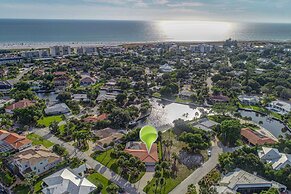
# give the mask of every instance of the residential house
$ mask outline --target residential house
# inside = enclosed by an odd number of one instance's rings
[[[138,158],[143,162],[144,162],[147,167],[154,167],[157,162],[159,161],[157,149],[157,145],[155,142],[152,146],[150,151],[148,152],[144,143],[140,142],[128,142],[126,145],[126,146],[124,151]]]
[[[221,95],[214,95],[210,96],[209,100],[211,101],[209,102],[216,103],[224,103],[229,102],[229,97],[225,96],[220,94]]]
[[[7,69],[3,68],[1,68],[0,71],[0,77],[2,78],[6,76],[7,74]]]
[[[260,102],[260,98],[256,96],[240,95],[239,97],[238,95],[238,99],[242,104],[249,105],[255,105],[259,103]]]
[[[258,151],[258,155],[262,161],[266,162],[270,164],[271,164],[273,169],[278,170],[285,167],[285,166],[290,165],[291,167],[291,154],[280,153],[278,150],[278,149],[266,147],[262,147],[262,150]]]
[[[105,86],[110,87],[115,87],[117,83],[114,79],[112,79],[108,81],[105,85]]]
[[[9,92],[12,88],[13,87],[12,84],[11,84],[7,81],[0,81],[0,92],[5,93]]]
[[[17,150],[22,150],[28,147],[32,146],[32,141],[28,139],[24,136],[19,135],[15,133],[9,132],[4,130],[0,130],[0,152],[9,152]]]
[[[247,194],[256,193],[260,193],[271,188],[276,188],[282,193],[287,193],[287,187],[283,185],[274,181],[269,181],[254,174],[252,174],[238,168],[231,172],[230,172],[223,176],[220,182],[219,181],[219,186],[215,186],[216,189],[219,194],[234,193]]]
[[[36,104],[32,101],[27,99],[22,99],[24,100],[21,100],[10,105],[5,107],[5,112],[9,114],[13,114],[15,109],[21,109],[29,107],[34,105]]]
[[[251,129],[247,128],[242,128],[241,131],[241,136],[243,136],[245,140],[247,140],[250,144],[255,145],[274,144],[277,142],[275,140],[263,134],[258,131],[255,131]]]
[[[96,186],[87,179],[84,177],[79,175],[79,173],[69,168],[65,168],[43,179],[43,186],[42,193],[45,194],[66,194],[64,193],[71,194],[88,194],[92,192],[96,189]]]
[[[90,101],[87,96],[87,94],[73,94],[72,96],[72,100],[77,101],[81,101],[86,102]]]
[[[108,92],[105,90],[101,90],[98,92],[100,92],[96,100],[97,102],[101,102],[105,100],[115,100],[117,95],[120,93],[116,92]]]
[[[93,84],[95,84],[96,80],[90,77],[85,77],[80,80],[80,85],[83,86],[89,86]]]
[[[203,118],[201,119],[197,122],[194,124],[194,127],[201,129],[205,131],[211,132],[213,131],[212,129],[220,123],[217,123],[217,122],[207,119],[208,118]]]
[[[169,64],[165,64],[161,66],[160,66],[159,70],[164,73],[168,73],[174,71],[174,70]]]
[[[107,128],[103,129],[94,131],[95,136],[99,137],[100,139],[96,141],[97,145],[95,149],[99,150],[103,150],[111,147],[108,145],[112,142],[115,143],[119,141],[123,136],[123,134],[118,132],[117,130],[110,128]]]
[[[182,99],[189,99],[192,95],[196,94],[194,92],[187,90],[183,90],[179,92],[179,97]]]
[[[272,102],[268,104],[266,108],[279,114],[284,115],[289,113],[290,111],[291,113],[291,103],[289,102],[282,101],[280,100],[275,100],[277,101],[272,101]]]
[[[63,87],[67,86],[70,81],[70,78],[69,77],[64,75],[64,76],[55,77],[53,80],[54,85],[57,87]]]
[[[108,118],[108,114],[104,113],[98,116],[95,115],[89,116],[83,119],[84,122],[89,123],[94,123],[105,120]]]
[[[44,75],[44,70],[40,69],[35,69],[37,70],[34,70],[32,74],[35,76],[39,77]]]
[[[68,106],[64,103],[58,103],[60,104],[56,104],[52,106],[48,107],[44,110],[46,115],[57,115],[70,113],[70,110]]]
[[[41,146],[42,147],[34,147],[27,149],[24,150],[14,155],[13,160],[14,165],[18,168],[20,173],[24,175],[29,172],[33,172],[37,175],[41,174],[56,166],[60,161],[61,163],[61,157],[57,155],[49,150]]]
[[[58,77],[59,76],[65,76],[67,73],[64,71],[56,71],[58,72],[54,72],[53,75]]]

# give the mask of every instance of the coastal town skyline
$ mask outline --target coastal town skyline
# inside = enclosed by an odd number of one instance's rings
[[[291,6],[288,0],[273,1],[267,0],[241,0],[233,1],[225,0],[221,1],[215,0],[209,0],[205,1],[197,0],[184,0],[180,1],[174,0],[111,0],[107,1],[103,0],[75,0],[69,1],[65,0],[60,2],[56,0],[48,1],[43,0],[39,1],[31,0],[22,1],[18,0],[2,0],[0,4],[1,8],[0,18],[9,18],[13,19],[17,18],[38,19],[73,19],[108,20],[132,20],[155,21],[172,20],[215,21],[242,22],[284,23],[290,23],[291,14],[290,11]]]

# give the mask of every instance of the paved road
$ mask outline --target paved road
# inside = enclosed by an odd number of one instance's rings
[[[24,70],[19,73],[16,78],[8,80],[7,80],[10,84],[14,85],[19,82],[22,77],[32,69],[32,67],[28,67],[30,68],[24,68]]]
[[[223,148],[221,144],[219,142],[218,146],[215,142],[212,147],[212,154],[208,161],[203,164],[202,166],[197,169],[183,181],[169,193],[172,194],[185,194],[187,191],[188,185],[193,184],[198,184],[198,182],[212,170],[218,163],[218,158],[219,154],[223,152]]]
[[[113,182],[123,188],[127,192],[131,194],[145,193],[140,189],[138,189],[135,185],[130,183],[126,180],[106,167],[89,156],[87,154],[80,151],[76,148],[68,143],[67,143],[63,141],[51,134],[49,132],[48,128],[44,128],[42,129],[37,129],[33,130],[33,133],[35,133],[52,142],[56,144],[60,144],[61,145],[67,149],[70,155],[70,157],[76,157],[80,159],[86,159],[86,163],[90,166],[96,170],[109,180]]]

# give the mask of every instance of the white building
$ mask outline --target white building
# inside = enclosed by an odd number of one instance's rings
[[[256,96],[255,96],[242,95],[238,96],[239,101],[243,104],[250,105],[254,105],[259,103],[260,102],[260,98]]]
[[[97,47],[93,46],[87,46],[85,47],[77,47],[73,48],[73,52],[76,54],[80,55],[85,54],[91,55],[99,53],[98,52],[98,51]]]
[[[49,53],[48,50],[32,50],[30,51],[23,51],[21,52],[21,56],[25,58],[44,58],[49,57]]]
[[[68,55],[72,54],[71,53],[71,47],[69,46],[53,46],[51,47],[50,48],[50,55],[53,57]]]
[[[96,186],[84,177],[80,176],[78,172],[69,168],[65,168],[43,179],[43,186],[42,193],[45,194],[66,194],[64,193],[71,194],[86,194],[90,193],[96,189]]]
[[[87,96],[87,94],[72,94],[71,98],[72,96],[72,100],[77,101],[79,101],[88,102],[89,100]]]
[[[219,194],[232,193],[259,193],[264,190],[267,190],[272,187],[278,189],[282,192],[286,192],[287,188],[285,186],[274,181],[269,181],[255,175],[247,172],[243,170],[237,168],[234,172],[230,172],[225,175],[219,183],[219,186],[215,186],[216,189]]]
[[[174,71],[174,70],[169,64],[165,64],[161,66],[160,66],[159,70],[164,73],[166,73]]]
[[[273,169],[278,170],[285,167],[286,165],[290,165],[291,167],[291,154],[287,154],[281,153],[277,150],[279,149],[264,147],[261,148],[263,149],[258,152],[258,155],[262,161],[266,162],[270,164],[271,164]]]
[[[278,113],[279,114],[283,115],[288,114],[291,110],[291,104],[290,102],[286,102],[278,100],[274,101],[272,101],[272,102],[268,104],[266,108],[270,110]]]
[[[211,52],[213,50],[213,46],[211,45],[204,44],[201,44],[197,45],[190,45],[189,51],[190,50],[191,52],[195,52],[206,53]]]
[[[14,155],[13,162],[16,167],[18,167],[19,171],[22,175],[24,175],[29,172],[34,172],[38,175],[43,173],[54,167],[60,162],[61,162],[61,157],[43,147],[38,148],[34,147],[35,148],[30,148],[22,151]]]

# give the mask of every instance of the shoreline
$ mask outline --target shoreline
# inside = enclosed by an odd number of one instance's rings
[[[108,46],[108,47],[112,46],[117,46],[130,47],[144,45],[160,44],[165,43],[174,43],[184,45],[196,44],[200,44],[204,43],[216,45],[221,45],[225,42],[224,40],[218,41],[214,41],[209,40],[203,41],[204,40],[198,41],[188,41],[168,40],[162,40],[158,41],[153,41],[127,42],[97,42],[91,41],[85,42],[87,41],[81,42],[68,41],[60,42],[6,42],[0,43],[0,50],[10,50],[31,49],[47,49],[52,46],[59,45],[64,45],[72,47],[72,48],[77,47],[85,47],[94,46],[99,47]],[[267,43],[276,44],[290,44],[291,40],[280,41],[264,40],[237,40],[238,44],[247,44],[251,43],[262,44],[269,44]]]

